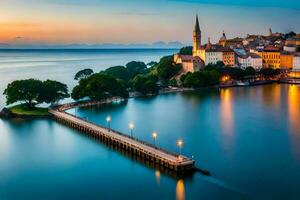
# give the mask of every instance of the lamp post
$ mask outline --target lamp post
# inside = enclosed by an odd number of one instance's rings
[[[129,123],[129,126],[131,137],[133,137],[133,133],[134,125],[133,123]]]
[[[110,127],[111,117],[109,116],[106,117],[107,127],[109,130],[110,132]]]
[[[179,158],[181,155],[181,150],[183,146],[184,142],[183,144],[183,140],[179,139],[178,141],[177,139],[177,145],[179,149]]]
[[[154,141],[154,146],[156,146],[156,140],[158,135],[156,131],[155,130],[152,134],[152,137]]]

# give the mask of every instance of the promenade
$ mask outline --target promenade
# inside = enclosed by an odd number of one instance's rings
[[[194,160],[185,156],[170,152],[155,146],[114,130],[104,127],[98,125],[65,112],[66,110],[71,109],[77,107],[83,107],[112,102],[119,99],[114,98],[106,100],[99,102],[86,102],[65,104],[54,108],[49,109],[49,111],[58,121],[78,130],[79,131],[86,133],[101,140],[104,140],[110,143],[131,153],[148,160],[158,165],[169,169],[177,172],[182,171],[186,171],[193,170],[195,162]]]

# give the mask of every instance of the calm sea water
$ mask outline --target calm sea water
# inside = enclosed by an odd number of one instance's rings
[[[109,114],[112,118],[111,127],[128,134],[128,122],[134,122],[135,126],[134,135],[141,139],[152,143],[151,132],[155,130],[159,134],[156,144],[172,151],[178,151],[175,143],[178,138],[184,139],[185,144],[182,150],[184,155],[194,156],[199,167],[209,170],[212,175],[208,177],[198,173],[183,179],[174,178],[158,170],[153,169],[123,155],[77,132],[50,120],[30,120],[0,121],[0,199],[129,199],[269,199],[299,199],[300,193],[300,87],[293,85],[281,85],[276,84],[247,88],[235,88],[219,90],[205,90],[194,92],[160,95],[156,97],[131,99],[122,103],[82,109],[68,111],[99,124],[105,125],[105,117]]]

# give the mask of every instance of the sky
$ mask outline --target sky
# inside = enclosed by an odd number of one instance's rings
[[[300,17],[300,1],[295,0],[185,0],[0,0],[0,44],[86,44],[119,43],[123,44],[136,43],[150,43],[158,41],[179,41],[183,43],[192,43],[192,33],[195,22],[195,14],[199,15],[200,26],[203,34],[203,42],[206,42],[209,36],[213,41],[217,41],[224,30],[229,38],[237,36],[244,36],[248,33],[253,34],[267,34],[270,27],[276,32],[300,31],[299,21]]]

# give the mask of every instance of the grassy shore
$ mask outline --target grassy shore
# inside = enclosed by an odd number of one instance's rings
[[[48,112],[48,108],[33,108],[28,108],[26,105],[22,104],[20,105],[18,105],[8,108],[13,114],[27,116],[48,116],[51,114]]]

